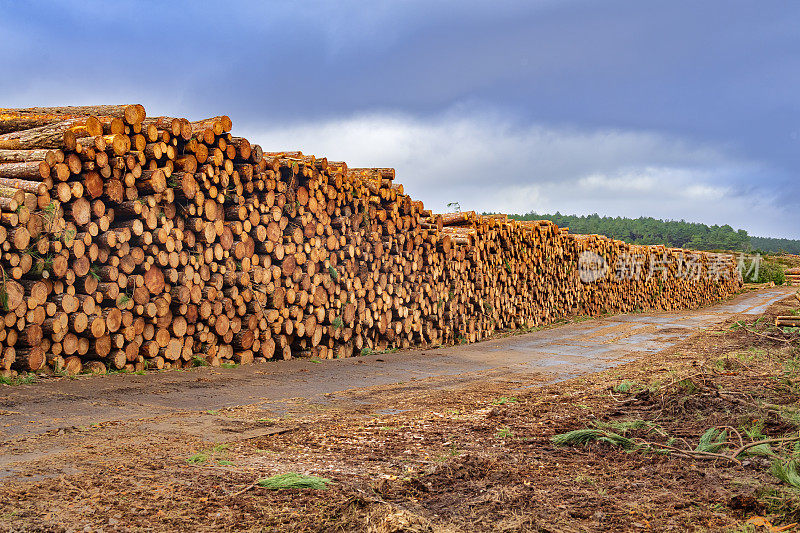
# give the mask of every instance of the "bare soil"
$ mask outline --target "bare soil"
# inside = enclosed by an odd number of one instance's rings
[[[625,450],[604,444],[558,447],[550,437],[572,430],[631,421],[648,421],[650,426],[628,431],[626,436],[692,447],[710,426],[731,426],[741,432],[756,425],[767,437],[797,434],[800,404],[800,358],[796,344],[761,327],[777,314],[789,314],[799,303],[788,298],[770,306],[759,324],[754,315],[736,315],[657,354],[649,354],[602,372],[554,382],[552,376],[506,373],[494,379],[473,380],[436,388],[413,382],[373,387],[367,402],[358,389],[336,397],[336,401],[287,400],[284,415],[257,404],[178,414],[157,411],[153,416],[21,434],[0,444],[0,531],[639,531],[740,531],[755,516],[780,528],[800,520],[800,500],[795,491],[772,476],[767,458],[749,457],[740,463]],[[314,474],[334,481],[327,490],[268,490],[252,484],[262,477],[287,472]]]

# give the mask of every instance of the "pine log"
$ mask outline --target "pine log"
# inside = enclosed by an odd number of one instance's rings
[[[19,108],[0,108],[0,114],[11,114],[15,113],[36,115],[43,114],[81,116],[89,115],[115,117],[123,118],[125,122],[132,125],[136,124],[140,124],[145,120],[146,116],[145,108],[139,104],[132,104],[130,105],[109,105],[87,106],[45,107]]]
[[[48,148],[55,149],[63,148],[74,151],[77,145],[77,138],[86,137],[92,135],[87,128],[87,118],[76,118],[54,123],[31,129],[0,135],[0,149],[11,150],[40,149]]]

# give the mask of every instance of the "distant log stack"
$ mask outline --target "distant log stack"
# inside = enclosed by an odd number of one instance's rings
[[[786,282],[789,285],[795,286],[800,285],[800,268],[794,267],[796,268],[792,268],[786,269],[784,273]]]
[[[800,327],[800,316],[790,315],[786,316],[780,316],[776,317],[776,327],[791,327],[793,328]]]
[[[334,358],[387,349],[475,342],[502,330],[538,326],[571,314],[696,307],[732,295],[741,285],[732,257],[632,245],[596,236],[575,236],[547,221],[521,222],[469,212],[433,214],[407,195],[389,168],[357,168],[296,152],[268,152],[231,132],[231,120],[224,116],[193,122],[174,117],[147,117],[141,105],[0,109],[0,307],[5,316],[0,329],[0,373],[49,369],[68,373],[155,369],[300,357]],[[657,276],[629,276],[622,272],[625,260],[650,265],[657,258]],[[702,276],[686,276],[689,266]]]

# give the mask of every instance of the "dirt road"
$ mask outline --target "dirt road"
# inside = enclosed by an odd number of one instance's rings
[[[469,383],[494,380],[517,381],[520,388],[598,371],[630,361],[638,353],[657,353],[734,314],[760,314],[771,303],[789,295],[792,289],[777,288],[744,294],[731,301],[698,310],[621,315],[569,324],[565,326],[468,345],[430,350],[416,350],[329,361],[294,360],[228,369],[197,368],[192,370],[133,375],[119,374],[0,388],[0,439],[4,440],[112,422],[159,419],[159,423],[147,422],[149,429],[181,432],[209,438],[229,438],[234,430],[245,438],[256,435],[264,429],[232,426],[230,416],[214,420],[198,414],[236,406],[254,405],[271,416],[294,414],[334,404],[338,407],[373,405],[379,413],[386,386],[399,394],[419,390],[454,389]]]

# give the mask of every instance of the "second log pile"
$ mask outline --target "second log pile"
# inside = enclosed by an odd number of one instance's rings
[[[795,267],[793,268],[786,269],[784,273],[786,281],[788,285],[800,285],[800,268]]]
[[[211,364],[303,356],[340,357],[389,348],[477,341],[499,330],[540,325],[571,314],[694,307],[732,295],[741,285],[733,257],[694,253],[690,263],[704,275],[684,276],[688,256],[679,250],[633,246],[597,236],[575,236],[546,221],[524,223],[470,213],[434,214],[405,194],[392,169],[360,169],[296,152],[266,152],[231,132],[231,120],[225,116],[196,122],[170,117],[147,117],[141,105],[55,108],[0,109],[0,234],[2,271],[0,343],[0,373],[50,368],[69,372],[182,367],[201,361]],[[603,275],[588,282],[582,278],[581,265],[587,251],[603,261]],[[656,276],[620,276],[631,257],[635,264],[659,265]]]
[[[776,327],[800,327],[800,316],[794,315],[786,315],[782,316],[776,316]],[[795,293],[795,297],[800,303],[800,292]]]

